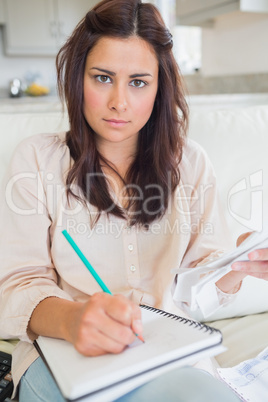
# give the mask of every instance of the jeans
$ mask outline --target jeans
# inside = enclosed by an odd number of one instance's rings
[[[215,402],[239,402],[239,400],[233,392],[223,383],[204,371],[190,367],[183,367],[171,371],[141,386],[118,399],[117,402],[176,402]],[[64,402],[65,400],[61,394],[52,376],[40,357],[29,367],[29,368],[22,377],[19,390],[19,402]]]

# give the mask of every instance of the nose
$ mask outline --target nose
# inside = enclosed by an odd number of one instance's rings
[[[109,105],[108,105],[110,110],[115,110],[118,112],[122,112],[126,111],[127,107],[127,97],[126,90],[123,88],[119,86],[115,86],[112,91],[111,94],[109,101]]]

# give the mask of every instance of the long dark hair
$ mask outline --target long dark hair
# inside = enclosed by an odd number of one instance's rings
[[[107,211],[118,217],[126,218],[126,211],[114,202],[110,194],[107,180],[102,173],[101,162],[109,163],[100,154],[96,148],[94,132],[87,122],[83,114],[83,86],[84,72],[87,55],[102,37],[125,38],[136,36],[141,38],[151,45],[158,59],[159,67],[158,89],[152,113],[148,121],[139,133],[137,151],[135,158],[128,171],[125,178],[121,178],[126,186],[130,202],[127,209],[131,212],[131,225],[137,224],[146,226],[156,219],[161,218],[167,209],[170,196],[179,183],[180,178],[178,166],[182,156],[183,145],[188,123],[188,108],[185,99],[180,71],[172,53],[172,37],[156,7],[148,3],[143,3],[139,0],[103,0],[94,7],[77,26],[73,33],[59,52],[56,60],[59,95],[66,101],[70,124],[70,130],[67,134],[66,140],[74,163],[68,174],[66,183],[68,196],[73,195],[79,198],[72,190],[72,184],[76,184],[82,191],[83,196],[80,200],[95,206],[100,213]]]

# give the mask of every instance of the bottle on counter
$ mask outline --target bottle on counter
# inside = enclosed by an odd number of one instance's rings
[[[22,94],[22,88],[21,81],[17,78],[16,78],[11,81],[10,80],[10,84],[9,91],[10,97],[20,97]]]

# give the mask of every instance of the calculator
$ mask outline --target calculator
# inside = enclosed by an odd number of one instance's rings
[[[2,402],[6,400],[6,398],[10,398],[13,390],[13,384],[11,372],[11,362],[12,358],[11,354],[10,354],[0,351],[0,402]]]

